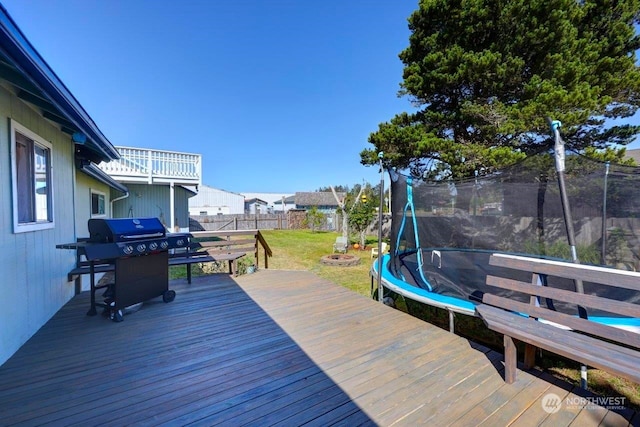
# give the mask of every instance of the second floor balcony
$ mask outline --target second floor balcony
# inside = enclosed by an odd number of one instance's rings
[[[99,167],[113,178],[119,182],[126,183],[171,184],[192,186],[201,185],[202,166],[201,155],[199,154],[129,147],[116,147],[122,158],[107,163],[101,162]]]

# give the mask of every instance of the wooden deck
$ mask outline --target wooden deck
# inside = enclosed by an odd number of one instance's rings
[[[313,425],[317,426],[340,425],[545,425],[638,425],[639,417],[629,410],[612,411],[602,408],[575,404],[578,391],[555,379],[521,371],[515,384],[508,385],[503,382],[501,355],[305,272],[269,271],[233,278],[222,274],[194,278],[192,286],[177,280],[170,286],[178,293],[175,301],[167,305],[160,301],[147,303],[137,312],[126,316],[123,323],[114,323],[101,316],[85,317],[89,305],[87,293],[77,296],[64,307],[0,369],[0,425],[187,425]],[[559,411],[548,415],[541,402],[548,393],[555,393],[563,403]]]

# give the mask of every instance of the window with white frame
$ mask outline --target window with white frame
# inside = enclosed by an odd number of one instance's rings
[[[11,119],[11,155],[13,202],[13,211],[14,233],[24,232],[50,228],[54,228],[53,207],[52,168],[51,162],[52,156],[52,145],[36,134]]]
[[[100,192],[95,190],[91,190],[91,217],[102,217],[106,216],[105,203],[106,198],[105,193]]]

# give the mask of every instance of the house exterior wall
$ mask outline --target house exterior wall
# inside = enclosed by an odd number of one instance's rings
[[[56,244],[72,242],[76,240],[74,213],[74,187],[75,173],[73,144],[68,136],[42,117],[5,88],[0,85],[0,175],[0,270],[3,276],[0,282],[0,293],[6,303],[0,311],[0,365],[4,362],[65,304],[74,294],[74,283],[67,281],[67,272],[75,266],[75,251],[56,249]],[[52,187],[54,227],[49,229],[18,233],[14,233],[10,147],[10,117],[51,144]]]
[[[197,207],[189,207],[189,214],[191,217],[198,216],[206,216],[225,215],[229,215],[230,210],[230,206],[219,206],[215,207],[209,206],[205,207],[201,207],[195,206]]]
[[[245,212],[247,214],[264,214],[273,213],[270,210],[269,206],[265,203],[261,202],[252,202],[250,203],[246,203],[246,207]]]
[[[113,207],[113,218],[127,218],[158,217],[169,231],[174,231],[170,223],[170,189],[169,185],[125,184],[129,190],[129,197],[114,202]],[[181,231],[188,230],[189,222],[189,215],[186,200],[190,194],[187,190],[179,186],[174,186],[174,200],[175,216],[177,225]]]
[[[75,224],[77,236],[82,237],[89,237],[88,225],[88,221],[91,217],[91,194],[92,190],[100,192],[105,195],[105,217],[111,217],[110,206],[110,187],[105,184],[100,182],[84,173],[76,170],[75,207]]]
[[[202,212],[207,212],[207,215],[217,215],[218,213],[227,214],[245,214],[244,204],[245,198],[243,195],[222,190],[205,185],[199,187],[198,194],[189,199],[189,210],[192,215],[198,215]]]
[[[189,232],[189,209],[188,205],[190,197],[193,197],[193,193],[182,187],[176,186],[174,190],[175,215],[179,232]]]

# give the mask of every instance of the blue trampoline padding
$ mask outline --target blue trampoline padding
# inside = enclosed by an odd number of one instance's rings
[[[402,290],[401,294],[410,298],[412,295],[421,297],[421,299],[426,299],[434,301],[436,306],[443,306],[459,312],[464,312],[473,315],[475,311],[475,304],[470,301],[465,301],[457,298],[438,294],[412,285],[395,277],[387,268],[390,258],[390,254],[384,254],[382,261],[382,280],[393,286]],[[373,262],[373,269],[374,275],[377,275],[377,270],[378,262]]]
[[[434,301],[432,305],[471,315],[475,315],[475,303],[450,296],[441,295],[412,285],[395,277],[389,270],[387,266],[391,258],[389,254],[385,254],[382,259],[382,280],[388,284],[388,288],[411,299],[429,304],[428,300]],[[640,331],[640,318],[608,317],[602,317],[590,317],[589,320],[607,325]],[[377,276],[378,260],[373,263],[372,270],[374,277]]]

